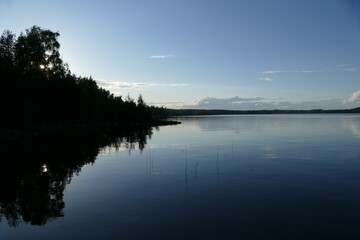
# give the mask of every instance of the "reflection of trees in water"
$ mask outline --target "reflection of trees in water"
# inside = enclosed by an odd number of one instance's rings
[[[33,225],[43,225],[55,218],[64,216],[63,210],[65,205],[63,198],[64,192],[66,185],[70,183],[73,176],[79,174],[84,165],[94,162],[100,151],[106,147],[110,147],[117,150],[124,148],[131,150],[137,148],[141,150],[145,148],[148,139],[152,134],[151,128],[145,128],[132,131],[104,135],[95,134],[86,136],[80,135],[69,135],[53,138],[39,138],[30,140],[26,140],[1,143],[0,154],[1,163],[0,174],[0,187],[1,191],[0,200],[0,220],[6,219],[9,225],[15,227],[23,223],[29,223]]]
[[[150,128],[146,128],[142,129],[138,129],[135,131],[130,132],[132,133],[121,137],[118,137],[112,141],[102,148],[102,149],[106,148],[111,149],[117,151],[121,149],[128,149],[129,151],[133,150],[138,149],[141,151],[144,149],[147,142],[147,139],[151,139],[152,133],[152,129]]]

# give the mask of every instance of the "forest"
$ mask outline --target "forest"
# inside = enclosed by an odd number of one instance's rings
[[[17,37],[9,30],[5,30],[0,38],[0,128],[22,128],[47,125],[82,124],[105,124],[144,123],[152,120],[152,115],[141,94],[136,100],[130,97],[115,96],[107,90],[100,88],[92,77],[85,77],[77,76],[70,71],[68,64],[64,63],[60,55],[59,33],[33,26]]]

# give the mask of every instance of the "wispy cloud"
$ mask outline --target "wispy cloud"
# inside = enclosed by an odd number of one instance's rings
[[[338,70],[342,71],[353,72],[358,71],[358,68],[341,68]]]
[[[264,78],[260,78],[260,80],[267,81],[273,81],[273,78],[265,77]]]
[[[348,66],[348,64],[340,64],[336,65],[336,67],[341,68]]]
[[[163,59],[175,57],[174,55],[156,55],[152,56],[148,57],[148,58],[153,59]]]
[[[265,71],[260,73],[266,74],[270,74],[285,73],[312,73],[317,71],[311,70],[297,70],[287,71],[279,70],[276,70],[272,71]]]
[[[188,86],[191,84],[185,83],[171,83],[167,84],[147,83],[138,83],[128,82],[114,81],[100,80],[96,80],[97,83],[100,87],[111,90],[118,89],[124,89],[137,88],[156,87],[156,86],[161,87],[183,87]]]
[[[340,64],[336,65],[336,70],[338,71],[353,72],[358,71],[358,68],[356,67],[351,66],[351,64]]]
[[[180,108],[187,109],[191,108],[204,109],[238,109],[239,106],[248,103],[248,104],[253,103],[264,100],[266,98],[258,97],[245,97],[233,96],[235,97],[221,98],[207,97],[191,102],[163,102],[149,103],[158,106],[162,106],[170,108]]]
[[[160,107],[173,108],[184,108],[182,107],[186,105],[189,103],[182,102],[178,101],[180,102],[149,102],[149,105]]]
[[[289,72],[293,72],[306,73],[312,73],[317,71],[311,70],[303,70],[301,71],[291,71]]]
[[[183,107],[188,108],[192,108],[194,107],[202,109],[235,109],[239,107],[241,105],[245,105],[257,103],[257,102],[265,100],[265,98],[259,97],[245,97],[233,96],[235,97],[224,98],[220,98],[208,97],[201,99],[199,99],[190,104],[186,106]]]
[[[313,70],[309,69],[311,70],[273,70],[260,72],[263,74],[272,74],[289,73],[306,73],[323,72],[320,70],[316,70],[318,71]],[[330,67],[330,68],[333,72],[335,69],[335,71],[354,72],[359,71],[359,69],[358,67],[354,67],[349,64],[338,64],[338,65]]]
[[[271,74],[282,73],[286,71],[281,71],[275,70],[277,71],[265,71],[260,73],[267,74]]]
[[[96,80],[97,84],[101,87],[109,89],[125,89],[141,87],[148,87],[153,86],[153,84],[145,83],[136,83],[126,82],[114,81]]]

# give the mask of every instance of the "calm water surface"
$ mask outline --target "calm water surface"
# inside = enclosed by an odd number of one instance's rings
[[[182,125],[162,127],[127,136],[120,139],[93,138],[81,139],[73,138],[39,142],[33,146],[29,143],[19,144],[2,151],[4,166],[1,171],[0,224],[0,239],[310,239],[360,239],[360,114],[339,115],[258,115],[190,117],[181,119]]]

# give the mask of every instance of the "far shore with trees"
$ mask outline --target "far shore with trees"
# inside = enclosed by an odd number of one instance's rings
[[[162,107],[155,107],[151,106],[150,108],[152,113],[156,116],[161,118],[162,117],[166,117],[170,116],[174,117],[185,116],[190,116],[213,115],[247,115],[252,114],[250,115],[259,114],[324,114],[345,113],[360,113],[360,107],[351,109],[340,109],[326,110],[322,109],[302,110],[276,110],[278,109],[270,110],[235,110],[213,109],[170,109]]]

